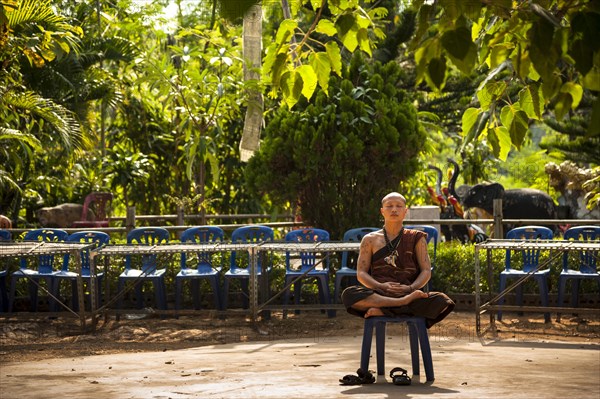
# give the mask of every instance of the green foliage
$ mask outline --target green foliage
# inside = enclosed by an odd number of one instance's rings
[[[271,97],[276,97],[278,93],[282,94],[284,103],[292,109],[302,98],[310,100],[315,92],[317,85],[326,93],[328,92],[328,78],[331,73],[341,74],[341,47],[351,52],[359,50],[371,55],[373,47],[373,35],[381,39],[385,36],[378,22],[387,14],[387,9],[382,7],[362,8],[370,5],[371,1],[333,1],[327,2],[303,0],[290,3],[291,18],[285,20],[281,23],[273,41],[266,47],[262,70],[264,82],[271,87]],[[308,29],[303,30],[298,21],[304,18],[312,20]]]
[[[68,23],[66,18],[55,11],[49,0],[21,0],[0,3],[0,139],[2,146],[0,153],[0,212],[7,214],[14,220],[18,219],[20,209],[25,197],[39,198],[34,185],[52,187],[52,191],[61,191],[65,186],[54,181],[52,175],[47,179],[40,179],[40,170],[50,175],[69,167],[68,157],[84,146],[85,139],[81,125],[75,114],[59,100],[45,96],[28,83],[26,70],[42,70],[53,62],[59,62],[77,52],[82,29]]]
[[[600,49],[598,42],[600,19],[599,8],[587,0],[571,1],[535,2],[497,0],[486,3],[485,7],[479,2],[440,1],[435,7],[428,2],[418,1],[413,4],[419,8],[419,25],[412,46],[417,67],[417,83],[426,82],[433,89],[442,91],[452,66],[468,77],[477,71],[488,75],[476,91],[480,106],[471,108],[463,121],[462,133],[466,143],[486,136],[497,157],[505,161],[511,147],[521,147],[531,121],[541,121],[544,115],[552,112],[557,121],[561,122],[573,111],[578,111],[584,93],[597,92],[600,79]],[[600,135],[600,118],[588,114],[588,135]],[[599,101],[595,95],[594,104]]]
[[[333,237],[340,237],[349,227],[379,224],[380,200],[388,191],[397,190],[400,182],[411,178],[417,167],[417,157],[425,142],[425,134],[418,126],[416,112],[403,91],[396,89],[402,72],[396,63],[369,65],[356,53],[342,79],[332,77],[329,82],[329,96],[320,89],[312,104],[300,103],[296,112],[283,107],[276,111],[267,126],[261,148],[249,162],[246,170],[249,187],[258,195],[264,195],[277,204],[300,204],[303,219],[306,223],[329,230]]]

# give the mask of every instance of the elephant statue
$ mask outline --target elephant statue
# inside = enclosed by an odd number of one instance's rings
[[[457,199],[451,195],[449,189],[441,188],[443,174],[440,168],[429,164],[428,169],[435,171],[437,176],[436,183],[436,189],[434,193],[431,188],[428,188],[432,201],[440,207],[440,219],[463,219],[463,213]],[[448,225],[442,224],[441,231],[443,236],[446,241],[454,240],[458,240],[465,243],[470,241],[470,236],[468,226],[459,224],[455,225]],[[458,172],[456,164],[453,174],[448,185],[455,183]]]
[[[511,189],[505,190],[501,184],[497,183],[481,183],[471,187],[467,193],[459,200],[464,208],[480,208],[493,215],[493,199],[502,199],[502,206],[503,218],[508,219],[556,219],[557,215],[557,208],[552,198],[546,193],[540,190],[524,188],[522,189]],[[506,232],[512,226],[507,226]],[[548,226],[554,230],[555,226]]]

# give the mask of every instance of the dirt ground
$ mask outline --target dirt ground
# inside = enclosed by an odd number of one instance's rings
[[[284,319],[280,313],[273,313],[271,318],[254,323],[244,315],[234,314],[223,318],[214,313],[207,312],[173,318],[150,316],[140,319],[125,316],[118,321],[113,317],[100,321],[95,332],[82,333],[78,319],[69,317],[49,318],[40,313],[30,315],[23,313],[9,315],[0,313],[0,363],[33,361],[54,358],[73,357],[108,354],[176,350],[211,345],[288,339],[315,338],[330,336],[362,336],[363,321],[359,318],[340,311],[333,319],[317,311],[305,311],[298,315],[293,314]],[[510,340],[600,343],[600,319],[596,316],[577,317],[565,314],[559,323],[554,316],[551,323],[544,323],[542,315],[533,314],[522,316],[506,314],[503,322],[497,322],[500,339]],[[474,312],[458,311],[448,316],[444,321],[430,329],[430,338],[445,337],[477,340]]]

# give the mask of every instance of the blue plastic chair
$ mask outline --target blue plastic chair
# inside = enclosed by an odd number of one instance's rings
[[[12,241],[12,235],[10,231],[8,230],[0,229],[0,241]]]
[[[241,288],[243,297],[243,304],[244,308],[249,308],[249,294],[248,287],[250,275],[250,270],[247,264],[241,267],[239,260],[240,257],[237,251],[232,251],[230,258],[230,266],[228,271],[224,274],[223,305],[223,309],[227,309],[228,305],[230,280],[239,280],[241,284]],[[274,233],[273,229],[267,226],[258,225],[242,226],[233,231],[231,238],[233,243],[240,242],[246,243],[251,242],[257,243],[268,241],[273,241],[274,237]],[[257,276],[262,276],[264,271],[268,276],[268,273],[271,269],[270,261],[265,267],[263,271],[263,259],[259,257],[258,261]]]
[[[9,300],[8,311],[11,312],[13,308],[17,283],[19,279],[29,279],[29,286],[30,308],[33,312],[37,311],[38,291],[38,285],[41,281],[45,281],[47,290],[52,293],[52,280],[53,276],[56,272],[54,269],[54,255],[41,255],[37,257],[37,268],[28,268],[27,258],[23,257],[20,261],[20,269],[14,272],[11,277],[11,286]],[[60,229],[41,228],[26,232],[23,241],[65,242],[69,234],[65,231]],[[50,302],[50,309],[54,309],[54,301],[51,297]]]
[[[580,251],[578,254],[578,260],[577,264],[574,268],[569,267],[569,259],[567,251],[563,256],[563,268],[559,276],[559,281],[558,306],[563,306],[563,298],[566,291],[566,284],[568,280],[572,280],[571,295],[571,307],[577,307],[579,300],[579,284],[581,280],[593,280],[597,281],[600,289],[600,275],[597,269],[597,258],[599,254],[597,251]],[[596,241],[600,240],[600,226],[576,226],[568,229],[564,234],[564,240],[589,241]]]
[[[306,279],[315,279],[318,285],[320,302],[327,305],[331,304],[329,289],[329,257],[324,257],[322,264],[322,269],[316,269],[315,266],[319,261],[319,257],[317,253],[311,252],[301,252],[298,254],[300,261],[299,265],[293,265],[292,258],[292,254],[288,251],[286,254],[286,264],[285,285],[286,287],[293,282],[295,303],[299,305],[302,286],[302,281]],[[289,231],[285,237],[285,241],[292,242],[310,242],[329,241],[330,237],[329,232],[322,229],[314,228],[307,228]],[[290,290],[288,287],[284,294],[284,304],[287,308],[289,301]],[[335,310],[328,310],[329,317],[335,316]],[[287,316],[287,310],[284,308],[283,316]],[[296,313],[300,313],[297,309]]]
[[[341,286],[344,279],[349,279],[356,284],[358,283],[356,279],[357,272],[356,267],[357,254],[349,251],[343,251],[342,254],[340,268],[335,273],[334,296],[334,300],[339,302]],[[365,235],[371,232],[379,230],[379,228],[371,227],[364,227],[360,228],[354,228],[346,231],[343,236],[343,241],[348,242],[360,242]]]
[[[78,312],[79,308],[77,285],[78,272],[69,270],[70,254],[64,256],[63,266],[61,270],[53,275],[53,280],[54,284],[53,289],[54,295],[58,297],[60,290],[60,285],[63,280],[70,281],[72,290],[71,298],[72,302],[72,309]],[[81,231],[69,235],[65,241],[74,243],[93,244],[98,248],[109,244],[110,236],[106,233],[98,231]],[[81,271],[81,276],[83,280],[89,283],[91,279],[90,260],[90,249],[80,251]],[[96,273],[97,281],[96,287],[97,289],[97,303],[100,304],[102,296],[101,294],[103,277],[104,273]]]
[[[500,274],[500,292],[504,292],[508,278],[520,278],[538,268],[540,251],[536,249],[521,250],[523,266],[522,270],[514,269],[511,263],[511,250],[506,250],[505,265],[505,269]],[[506,238],[515,240],[519,239],[524,240],[548,240],[553,238],[553,233],[551,229],[541,226],[524,226],[512,229],[507,233]],[[548,279],[550,268],[533,272],[533,277],[538,284],[539,288],[541,301],[542,305],[547,307],[549,303],[549,294]],[[521,306],[523,302],[523,290],[521,284],[515,288],[517,296],[517,305]],[[545,313],[545,321],[550,322],[550,313]],[[498,305],[504,304],[504,296],[498,300]],[[498,310],[498,320],[502,320],[502,311]]]
[[[166,267],[158,270],[158,256],[154,254],[141,256],[141,267],[138,269],[134,269],[132,255],[127,255],[125,261],[125,270],[120,275],[118,279],[118,294],[120,294],[118,307],[121,308],[123,299],[121,292],[124,288],[127,281],[133,281],[135,285],[135,289],[137,300],[137,307],[141,309],[144,304],[142,292],[142,288],[144,281],[149,281],[153,284],[155,293],[156,304],[159,309],[167,310],[166,284],[165,279]],[[169,231],[160,227],[141,227],[131,230],[127,235],[127,245],[160,245],[169,243]]]
[[[200,297],[199,292],[200,280],[204,279],[209,281],[213,291],[215,307],[220,310],[222,309],[220,288],[220,267],[214,267],[212,260],[212,253],[204,252],[197,252],[198,265],[194,268],[188,267],[189,258],[193,255],[189,253],[181,252],[181,269],[175,277],[176,289],[176,309],[180,309],[183,294],[182,290],[184,281],[189,280],[195,309],[200,309]],[[200,226],[190,228],[184,231],[181,236],[181,243],[195,243],[199,244],[223,241],[224,237],[224,232],[220,227],[214,226]]]
[[[0,312],[6,312],[8,309],[8,292],[7,288],[6,281],[8,274],[8,270],[0,270]],[[12,235],[10,231],[6,230],[0,229],[0,241],[12,241]]]
[[[386,327],[387,323],[407,323],[409,332],[413,375],[420,375],[419,356],[419,345],[420,347],[427,381],[434,381],[434,371],[430,345],[425,318],[421,317],[409,316],[383,317],[370,317],[365,319],[361,354],[360,369],[367,371],[369,368],[369,363],[372,343],[373,329],[375,329],[376,341],[377,374],[382,376],[385,372],[385,357]]]
[[[408,225],[404,228],[422,231],[427,234],[427,244],[430,245],[433,241],[433,254],[431,258],[431,272],[433,277],[433,274],[436,260],[438,241],[439,243],[439,233],[437,229],[433,226],[427,225]],[[430,291],[432,290],[432,279],[431,277],[427,284],[427,290]]]

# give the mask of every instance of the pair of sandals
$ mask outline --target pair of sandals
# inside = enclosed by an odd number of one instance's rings
[[[375,382],[375,378],[371,372],[367,370],[366,372],[360,368],[357,371],[357,375],[347,375],[338,381],[343,385],[357,385],[372,384]],[[411,379],[408,375],[406,370],[400,367],[396,367],[390,371],[390,377],[394,385],[411,385]]]
[[[346,375],[341,379],[339,381],[341,385],[356,385],[373,384],[376,380],[372,373],[369,370],[365,371],[360,368],[357,371],[357,375]]]

